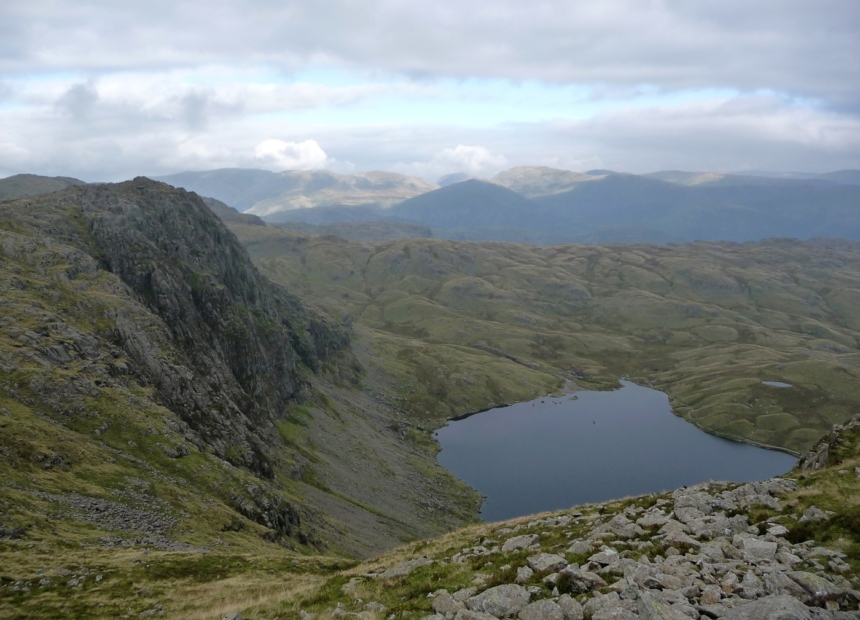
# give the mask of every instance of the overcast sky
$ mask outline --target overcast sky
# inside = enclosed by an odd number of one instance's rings
[[[820,172],[860,166],[860,3],[855,0],[548,0],[298,0],[151,0],[131,3],[114,0],[0,0],[0,177],[22,172],[73,176],[90,181],[225,167],[326,168],[341,172],[382,169],[435,178],[458,170],[485,177],[515,165],[546,165],[582,171],[599,167],[638,173],[669,169],[730,171],[759,170]]]

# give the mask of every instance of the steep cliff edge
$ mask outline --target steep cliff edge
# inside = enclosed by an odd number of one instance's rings
[[[392,426],[391,415],[357,384],[362,373],[349,345],[349,330],[305,306],[298,298],[261,276],[238,241],[197,195],[141,178],[125,183],[91,185],[0,203],[0,458],[4,500],[0,520],[27,540],[77,540],[89,546],[145,544],[164,549],[210,548],[219,543],[246,549],[277,542],[296,549],[323,548],[364,555],[468,520],[476,508],[473,495],[456,482],[441,495],[461,494],[461,502],[428,520],[420,509],[445,475],[432,461],[433,452],[406,442]],[[382,475],[396,479],[386,490],[378,487]],[[50,515],[66,514],[60,527]]]
[[[318,371],[321,361],[348,347],[348,334],[306,310],[299,300],[261,276],[236,240],[198,196],[141,178],[124,184],[87,186],[13,206],[18,224],[30,227],[35,235],[49,235],[87,252],[127,287],[136,301],[162,320],[161,329],[154,329],[128,308],[110,307],[105,316],[114,323],[110,337],[133,362],[134,373],[154,386],[162,403],[180,416],[199,437],[198,444],[212,448],[217,455],[268,479],[273,475],[269,446],[278,444],[274,421],[284,417],[288,404],[301,399],[303,369]],[[177,359],[162,354],[168,347]]]

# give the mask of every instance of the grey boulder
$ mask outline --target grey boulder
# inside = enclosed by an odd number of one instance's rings
[[[812,620],[812,616],[808,608],[795,598],[789,596],[781,595],[779,596],[768,596],[749,603],[732,608],[723,616],[721,620]]]
[[[521,586],[513,584],[506,584],[491,588],[465,601],[468,610],[487,613],[498,618],[512,617],[520,611],[530,602],[531,594]]]

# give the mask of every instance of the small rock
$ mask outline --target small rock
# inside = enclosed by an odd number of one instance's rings
[[[496,620],[498,619],[494,616],[483,612],[479,612],[467,609],[463,609],[458,612],[455,617],[455,620]]]
[[[450,614],[455,614],[462,609],[465,609],[465,604],[461,601],[456,600],[454,597],[445,590],[437,591],[432,603],[432,608],[434,612],[445,615]]]
[[[462,602],[473,596],[477,593],[477,588],[473,587],[463,588],[464,589],[459,590],[452,595],[455,600]]]
[[[513,584],[506,584],[491,588],[478,595],[466,600],[466,605],[470,610],[487,613],[498,618],[514,616],[530,602],[531,594],[523,587]]]
[[[383,579],[393,579],[407,576],[408,575],[417,568],[431,564],[433,564],[433,560],[425,557],[406,561],[388,569],[379,575],[378,578]]]
[[[744,538],[741,546],[744,553],[756,560],[773,560],[775,556],[778,547],[777,543],[768,542],[755,538]]]
[[[532,569],[528,567],[519,567],[517,570],[517,576],[515,580],[516,584],[524,584],[530,580],[534,573]]]
[[[641,594],[637,605],[639,617],[644,620],[689,620],[687,616],[681,612],[676,610],[670,605],[662,601],[648,592],[644,590]]]
[[[557,603],[561,609],[564,616],[565,620],[583,620],[583,611],[580,603],[567,594],[562,594],[559,598]]]
[[[566,551],[568,553],[578,555],[583,555],[591,553],[594,547],[590,542],[583,540],[574,541]]]
[[[556,603],[550,600],[540,600],[527,605],[519,612],[518,617],[521,620],[566,620],[565,616],[561,607]]]
[[[567,566],[567,563],[565,559],[559,555],[555,554],[542,553],[536,556],[532,556],[527,559],[529,567],[536,572],[557,571]]]
[[[605,548],[604,550],[591,556],[588,558],[589,562],[594,562],[606,566],[618,561],[619,557],[619,553],[615,550],[610,548]]]
[[[813,506],[812,506],[805,510],[799,521],[800,523],[809,522],[817,522],[826,520],[830,517],[828,513]]]
[[[524,549],[538,543],[540,539],[539,535],[533,534],[528,535],[524,535],[513,537],[505,541],[505,542],[502,546],[502,552],[506,553],[512,551],[519,549]]]

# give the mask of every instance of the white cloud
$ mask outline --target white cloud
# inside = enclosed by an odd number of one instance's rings
[[[66,174],[95,181],[227,166],[324,167],[341,171],[384,169],[435,178],[455,170],[486,177],[510,165],[541,164],[576,169],[607,167],[636,172],[665,168],[735,169],[741,167],[818,170],[860,166],[860,1],[830,0],[768,0],[604,0],[600,2],[475,0],[464,10],[461,0],[333,0],[329,2],[258,0],[252,10],[237,0],[151,0],[146,4],[101,0],[2,0],[0,35],[0,171]],[[520,85],[538,83],[551,105],[543,109],[517,94]],[[582,113],[567,106],[564,89],[587,92],[593,107]],[[254,149],[274,136],[285,142],[265,147],[258,158]],[[463,102],[487,99],[487,107],[475,112]],[[717,93],[723,99],[692,100]],[[454,83],[471,85],[459,94]]]
[[[239,0],[152,0],[146,3],[125,3],[102,0],[58,0],[48,3],[29,0],[4,0],[0,34],[0,73],[14,75],[76,71],[105,74],[121,71],[168,71],[218,65],[240,67],[265,66],[288,74],[308,66],[351,67],[367,73],[380,72],[439,77],[484,77],[616,85],[625,88],[647,83],[665,89],[716,87],[751,91],[762,87],[846,105],[860,105],[860,83],[857,59],[860,55],[860,3],[842,0],[781,0],[776,7],[771,0],[602,0],[598,2],[495,0],[474,0],[465,11],[461,0],[398,0],[334,0],[327,2],[259,0],[251,11]]]
[[[568,144],[574,149],[600,153],[607,167],[623,171],[646,172],[670,169],[724,171],[756,170],[805,170],[823,172],[839,168],[860,167],[860,120],[856,116],[795,104],[773,95],[753,95],[744,97],[723,98],[644,108],[626,107],[581,121],[565,121],[552,124],[556,145]]]
[[[311,170],[325,168],[328,160],[328,156],[315,140],[308,140],[301,142],[287,142],[275,139],[269,139],[258,144],[254,149],[255,161],[258,166],[276,171],[287,170]]]

